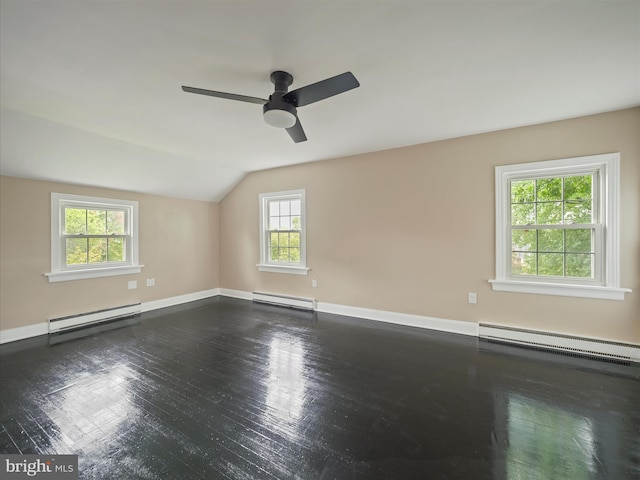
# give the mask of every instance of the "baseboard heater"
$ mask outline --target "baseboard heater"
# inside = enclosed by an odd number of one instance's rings
[[[257,303],[264,303],[288,307],[297,309],[313,311],[316,307],[316,302],[314,299],[308,298],[289,296],[258,292],[252,292],[252,300]]]
[[[575,355],[595,357],[620,362],[640,362],[640,346],[626,343],[611,341],[540,331],[531,330],[492,324],[479,323],[479,337],[489,341],[557,351]]]
[[[52,319],[49,319],[49,334],[57,333],[96,324],[119,319],[132,317],[137,314],[141,313],[141,303],[117,307]]]

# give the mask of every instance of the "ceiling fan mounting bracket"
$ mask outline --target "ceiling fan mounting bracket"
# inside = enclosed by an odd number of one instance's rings
[[[288,91],[288,87],[293,83],[293,76],[287,72],[281,71],[275,71],[271,73],[270,78],[272,82],[275,86],[275,91],[285,93]]]

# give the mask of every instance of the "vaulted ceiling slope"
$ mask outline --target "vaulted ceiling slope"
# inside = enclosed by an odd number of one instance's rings
[[[0,0],[1,174],[12,175],[219,202],[247,172],[615,110],[640,105],[640,1],[541,2],[295,1],[128,1]],[[354,72],[362,87],[298,110],[309,140],[295,145],[285,132],[263,123],[261,106],[181,92],[182,84],[264,98],[274,90],[268,76],[275,70],[286,70],[294,76],[293,89],[348,71]]]

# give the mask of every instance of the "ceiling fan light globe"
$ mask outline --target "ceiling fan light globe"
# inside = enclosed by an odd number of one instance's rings
[[[272,109],[264,112],[264,119],[266,123],[272,126],[280,128],[289,128],[293,127],[296,123],[296,116],[292,113],[286,110]]]

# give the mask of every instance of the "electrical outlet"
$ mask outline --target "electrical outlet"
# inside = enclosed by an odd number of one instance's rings
[[[473,292],[469,292],[468,295],[468,303],[471,304],[477,304],[477,293]]]
[[[146,281],[146,286],[149,287],[155,286],[155,279],[153,278],[148,278]]]
[[[137,287],[137,281],[135,280],[128,282],[128,289],[136,289]]]
[[[316,279],[312,279],[312,288],[316,288],[317,286],[317,281]]]

